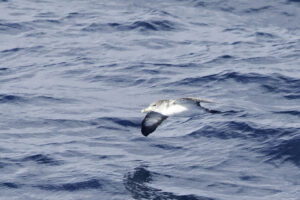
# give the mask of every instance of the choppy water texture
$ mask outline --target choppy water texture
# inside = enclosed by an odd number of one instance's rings
[[[52,1],[44,0],[1,0],[0,5],[0,191],[0,200],[79,199],[133,199],[264,200],[300,199],[300,2],[295,0],[260,1],[178,0],[149,1],[143,0],[130,1],[92,0],[85,1],[73,0]],[[140,124],[144,116],[140,110],[155,100],[178,97],[193,96],[215,100],[220,103],[208,107],[220,110],[221,114],[204,114],[199,117],[167,119],[150,137],[143,137],[140,132]]]

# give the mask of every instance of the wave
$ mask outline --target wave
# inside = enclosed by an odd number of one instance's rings
[[[5,167],[9,165],[8,163],[2,162],[0,160],[0,169]]]
[[[36,187],[43,190],[56,191],[66,191],[70,192],[82,190],[97,189],[101,189],[102,187],[102,185],[100,181],[96,179],[90,179],[90,180],[78,182],[69,183],[59,184],[52,184],[38,185],[34,186]]]
[[[247,141],[247,142],[252,141],[256,142],[256,145],[247,148],[247,149],[264,155],[266,162],[272,162],[278,165],[289,161],[295,164],[300,167],[300,140],[299,136],[300,132],[298,128],[264,128],[256,127],[248,123],[242,122],[231,121],[224,123],[214,123],[214,125],[208,125],[190,133],[183,137],[191,137],[195,138],[206,137],[210,138],[213,137],[218,138],[223,140],[236,139],[241,139]]]
[[[210,64],[212,63],[216,64],[225,63],[225,62],[234,60],[234,57],[230,55],[224,55],[220,56],[211,60],[207,62],[206,63],[206,64]]]
[[[292,111],[278,111],[272,113],[282,114],[286,114],[300,117],[300,111],[290,110]]]
[[[274,162],[275,164],[279,162],[279,164],[289,161],[300,167],[300,137],[296,135],[296,136],[286,140],[275,140],[275,142],[272,142],[270,146],[270,144],[265,147],[262,152],[266,153],[268,157],[269,157],[267,161],[270,162]],[[294,133],[295,134],[300,134],[299,130]]]
[[[176,150],[182,150],[183,148],[184,147],[170,145],[166,144],[153,144],[150,146],[165,150],[175,151]]]
[[[253,34],[257,37],[270,38],[276,38],[276,36],[270,33],[262,32],[255,32],[255,34]]]
[[[279,62],[280,62],[276,57],[268,56],[266,57],[252,57],[241,59],[238,61],[245,62],[251,64],[256,64],[254,65],[261,64],[275,64]]]
[[[24,49],[25,48],[14,48],[10,49],[2,50],[0,53],[8,53],[17,52]]]
[[[28,31],[33,29],[29,26],[25,24],[27,23],[0,23],[0,33],[3,34],[17,34],[22,33]]]
[[[82,29],[83,31],[94,32],[99,32],[97,31],[104,32],[113,30],[116,31],[126,31],[137,30],[141,32],[152,31],[172,31],[176,29],[177,29],[177,25],[175,23],[168,20],[151,20],[149,21],[137,21],[130,23],[122,23],[124,24],[118,23],[105,23],[107,24],[99,23],[93,23],[86,27]]]
[[[56,165],[58,165],[62,164],[58,161],[52,158],[48,155],[39,154],[35,154],[35,155],[28,156],[24,158],[21,160],[22,162],[33,161],[37,163],[38,164]]]
[[[1,183],[0,181],[0,188],[3,187],[15,189],[19,188],[21,187],[17,184],[10,182],[3,182]]]
[[[253,8],[249,8],[243,11],[246,13],[253,14],[255,14],[261,12],[266,12],[264,11],[272,8],[272,6],[262,6],[264,7]]]
[[[129,120],[120,118],[112,117],[101,117],[103,118],[99,118],[95,120],[94,121],[95,124],[103,124],[103,122],[111,122],[115,124],[119,125],[123,127],[132,127],[139,128],[141,123],[142,122],[131,119]]]
[[[251,83],[258,84],[260,87],[268,92],[275,93],[283,93],[283,96],[287,98],[298,98],[300,91],[300,79],[298,79],[274,73],[274,74],[265,75],[256,73],[250,73],[228,72],[223,72],[219,73],[205,76],[186,78],[180,80],[172,83],[168,83],[168,86],[201,86],[208,83],[213,82],[225,82],[229,80],[232,80],[238,83],[245,84],[249,84]]]
[[[144,70],[142,69],[136,73],[134,74],[136,75],[128,74],[127,76],[121,75],[107,75],[105,76],[101,75],[97,75],[89,76],[84,80],[88,80],[90,82],[101,82],[108,86],[112,86],[125,87],[130,87],[142,85],[146,85],[148,86],[153,84],[154,83],[159,83],[163,81],[167,81],[168,79],[169,78],[151,76],[144,78],[140,78],[142,77],[137,75],[140,74],[146,74],[144,73],[151,74],[156,72],[152,70]]]
[[[71,103],[74,101],[71,99],[63,98],[59,98],[48,96],[44,96],[42,95],[38,96],[20,95],[1,94],[0,95],[0,104],[3,103],[17,104],[22,103],[38,104],[43,103]]]
[[[289,135],[293,134],[296,130],[293,128],[268,128],[256,127],[257,125],[244,122],[233,121],[230,121],[226,122],[214,122],[213,125],[207,125],[195,131],[193,131],[186,136],[189,137],[214,137],[222,139],[240,138],[241,139],[253,139],[257,141],[263,141],[268,139],[273,138],[279,137],[283,135]]]
[[[10,53],[9,54],[21,51],[26,51],[26,53],[39,52],[40,52],[42,48],[43,48],[45,47],[41,45],[37,45],[37,46],[26,47],[22,48],[18,48],[6,49],[0,52],[1,53],[6,54]]]
[[[26,99],[26,98],[20,96],[14,95],[1,95],[0,93],[0,103],[20,103],[28,101]]]

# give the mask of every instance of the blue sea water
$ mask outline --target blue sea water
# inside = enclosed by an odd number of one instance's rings
[[[253,1],[231,0],[226,1],[214,0],[128,0],[89,0],[85,1],[73,0],[1,0],[0,5],[0,200],[79,199],[118,199],[237,200],[265,200],[300,199],[300,4],[298,0]],[[140,125],[144,115],[139,111],[158,99],[180,98],[185,96],[192,96],[210,99],[219,103],[206,106],[222,111],[222,114],[207,114],[183,119],[170,117],[152,134],[147,137],[141,136]]]

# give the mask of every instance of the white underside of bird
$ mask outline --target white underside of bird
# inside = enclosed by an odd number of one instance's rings
[[[184,97],[186,98],[182,98],[174,100],[160,100],[151,104],[146,108],[142,110],[143,113],[147,113],[142,123],[142,126],[141,131],[144,136],[148,136],[150,133],[154,132],[159,125],[167,118],[171,116],[189,116],[193,113],[210,112],[214,113],[218,111],[216,111],[210,110],[206,108],[202,107],[200,103],[214,103],[214,102],[207,100],[197,98],[189,97]]]

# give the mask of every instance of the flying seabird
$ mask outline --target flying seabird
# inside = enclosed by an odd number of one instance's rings
[[[142,122],[141,129],[141,131],[144,136],[148,136],[148,135],[156,130],[156,129],[164,120],[170,116],[182,116],[188,114],[186,113],[196,112],[200,110],[198,109],[211,113],[217,113],[220,111],[212,110],[208,109],[201,106],[200,103],[216,103],[211,101],[197,98],[189,97],[184,97],[186,98],[182,98],[174,100],[160,100],[151,104],[146,108],[140,111],[143,113],[147,113],[145,117]]]

